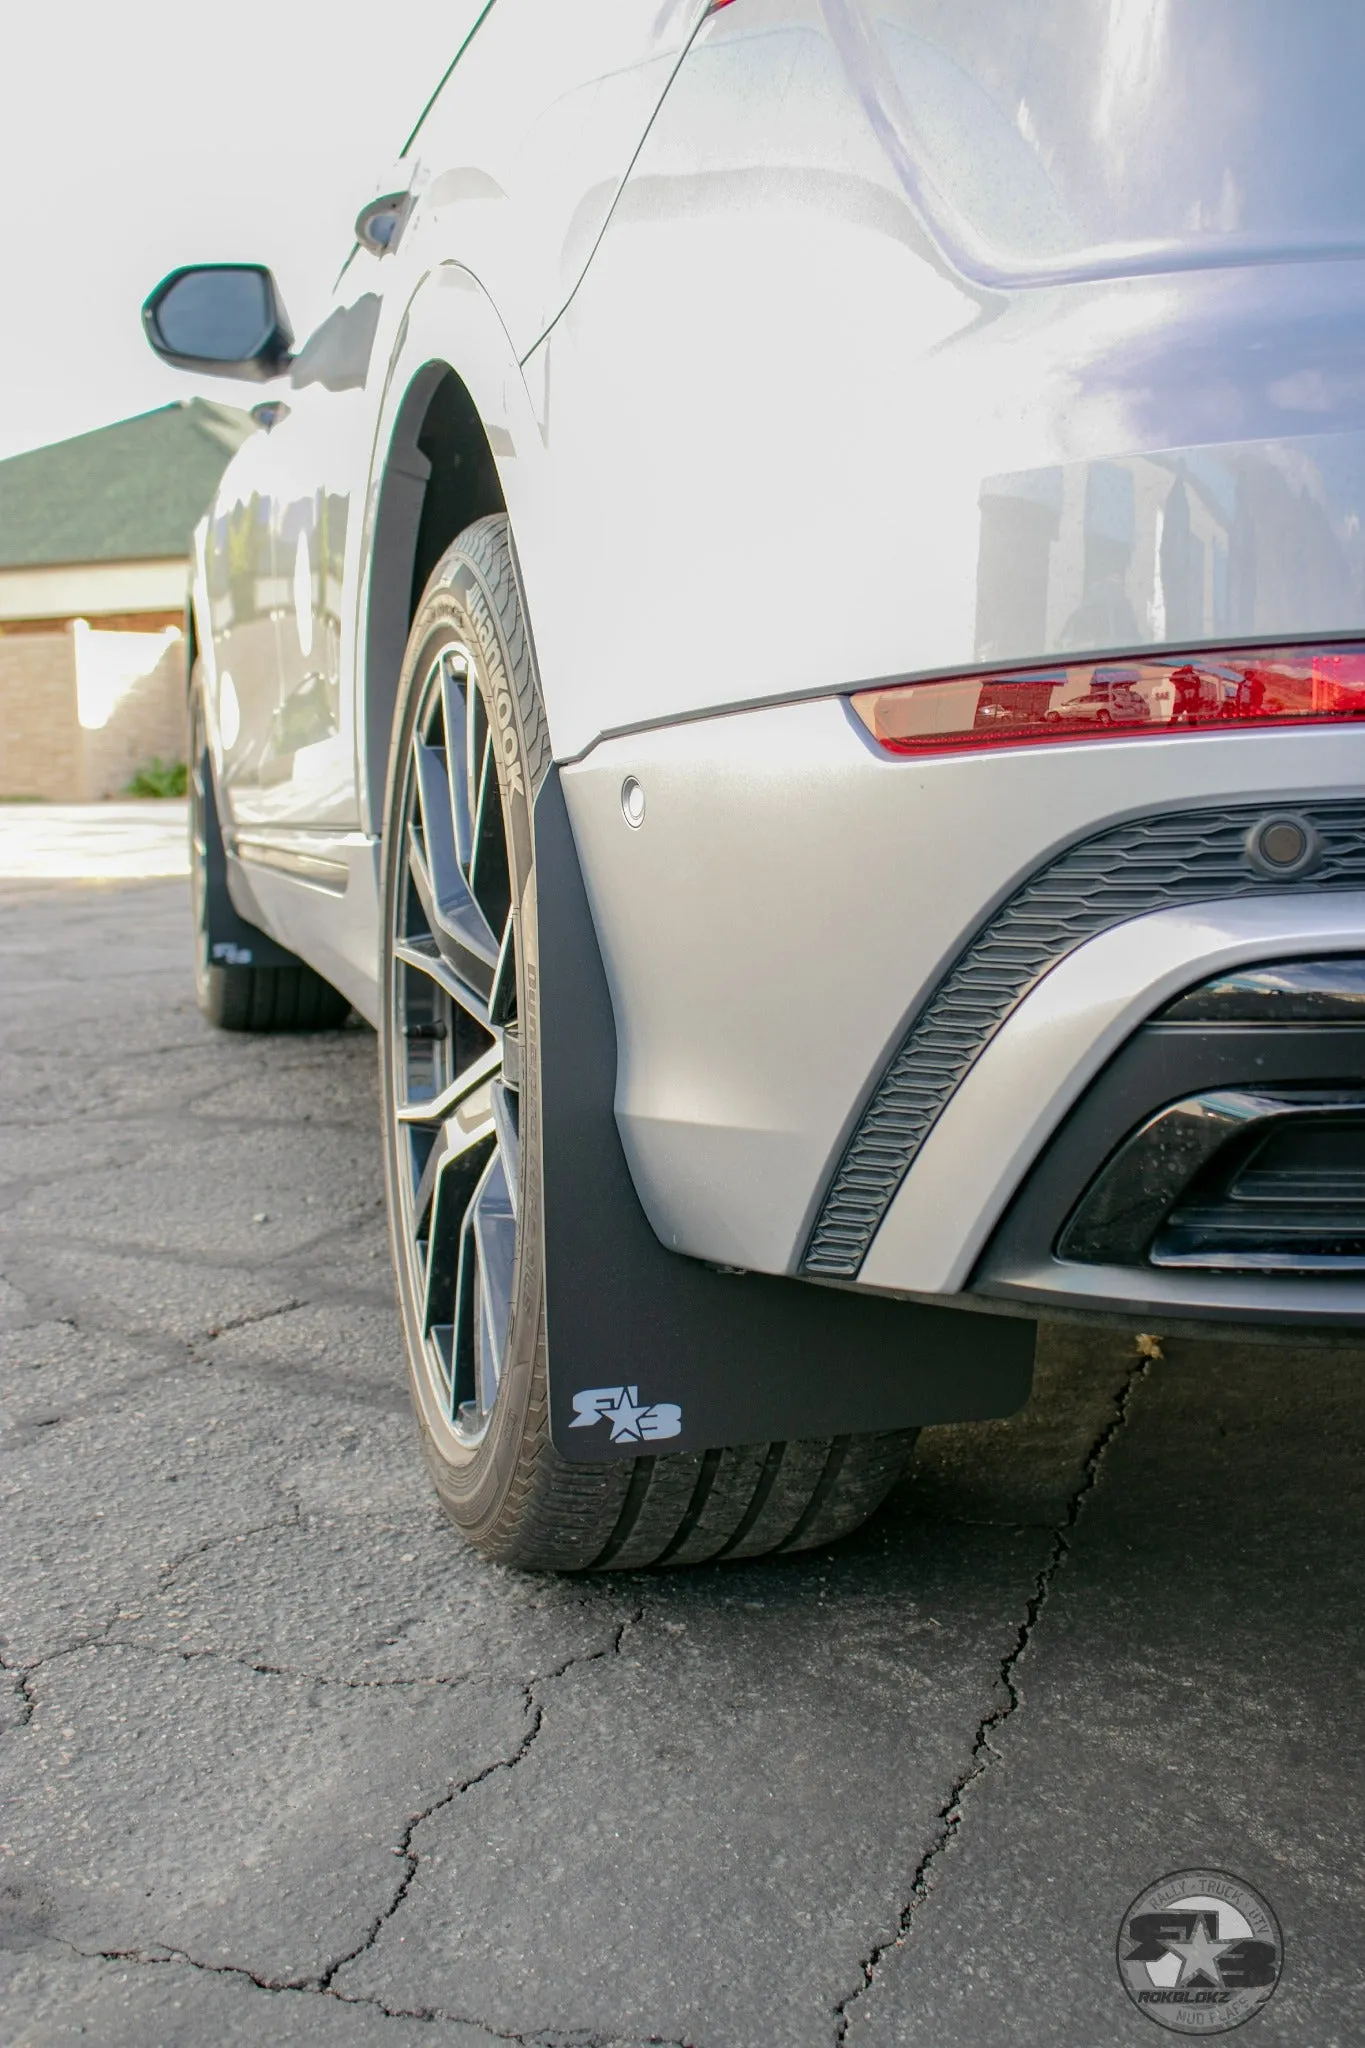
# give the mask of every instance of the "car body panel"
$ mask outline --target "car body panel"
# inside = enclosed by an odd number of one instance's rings
[[[1058,849],[1105,826],[1151,812],[1195,810],[1231,797],[1280,806],[1294,797],[1354,795],[1365,778],[1365,730],[1203,733],[1160,742],[1120,737],[998,753],[895,758],[880,753],[838,700],[820,700],[663,727],[603,742],[562,776],[612,991],[618,1035],[617,1117],[643,1204],[663,1242],[700,1257],[775,1273],[796,1270],[817,1203],[865,1098],[919,1006],[980,923]],[[645,823],[633,831],[622,814],[621,788],[629,776],[645,791]],[[1315,907],[1333,899],[1303,892]]]
[[[476,274],[496,302],[520,356],[526,354],[555,318],[579,281],[614,202],[632,156],[705,9],[699,0],[594,0],[590,8],[569,8],[560,0],[496,0],[408,144],[422,168],[412,232],[440,243]]]
[[[1365,262],[1250,247],[1234,267],[1191,268],[1179,249],[1161,274],[984,277],[950,263],[866,113],[832,21],[848,8],[747,3],[720,14],[691,48],[641,149],[582,285],[543,346],[552,551],[538,567],[537,628],[561,756],[638,724],[893,676],[960,672],[987,661],[1034,661],[1065,652],[1358,629],[1365,623],[1356,514],[1365,484],[1365,387],[1358,370]],[[611,638],[584,662],[576,625],[584,604],[611,606]],[[698,663],[694,633],[657,629],[687,601],[705,605],[707,659]],[[936,11],[908,1],[881,14],[926,22]]]
[[[271,431],[252,440],[228,467],[210,526],[209,577],[214,588],[230,583],[229,554],[235,564],[240,600],[230,613],[208,607],[220,663],[247,692],[238,739],[223,757],[225,811],[233,823],[332,830],[362,823],[364,774],[357,775],[357,612],[366,526],[353,509],[367,494],[381,411],[394,377],[409,300],[424,277],[458,251],[465,269],[489,275],[526,352],[572,291],[639,139],[701,14],[700,0],[607,0],[584,18],[547,0],[498,0],[480,19],[409,143],[410,212],[390,254],[354,247],[324,319],[295,356]],[[437,348],[473,377],[457,322]],[[254,551],[250,589],[238,558],[249,541]],[[224,630],[233,632],[240,678],[229,662]],[[481,149],[487,161],[471,169],[470,154]],[[248,600],[257,653],[248,645]]]
[[[258,786],[261,762],[269,746],[271,720],[278,701],[279,650],[273,543],[270,516],[271,464],[262,436],[248,438],[228,466],[203,531],[199,642],[211,664],[213,683],[208,710],[220,742],[220,784],[227,804],[229,790],[245,794]]]
[[[330,312],[291,365],[288,395],[281,402],[282,418],[269,431],[272,539],[279,599],[279,700],[271,727],[278,779],[271,793],[274,801],[235,813],[261,822],[291,820],[322,828],[355,827],[359,822],[355,769],[355,691],[342,685],[353,671],[354,608],[346,604],[346,592],[355,590],[359,543],[352,531],[352,506],[363,494],[375,423],[366,383],[383,306],[375,256],[358,248],[333,297]]]
[[[1348,104],[1365,60],[1365,29],[1346,8],[1254,13],[1214,0],[1196,15],[1049,0],[1014,14],[980,0],[733,0],[607,0],[588,17],[553,0],[494,0],[407,146],[402,230],[387,253],[353,252],[325,321],[300,353],[279,423],[235,458],[206,527],[196,595],[235,901],[376,1015],[377,861],[394,694],[412,606],[411,551],[431,467],[416,441],[430,393],[453,372],[482,421],[510,520],[561,784],[613,1000],[620,1136],[648,1220],[668,1248],[767,1274],[793,1274],[850,1135],[920,1004],[986,918],[1059,850],[1127,819],[1236,801],[1274,806],[1354,795],[1365,780],[1365,730],[1124,734],[1170,715],[1125,681],[1124,656],[1365,635],[1365,202],[1355,129],[1304,125]],[[997,1215],[1076,1092],[1173,981],[1298,942],[1350,948],[1358,900],[1305,887],[1291,898],[1154,912],[1082,947],[1024,1000],[952,1100],[883,1219],[858,1283],[917,1293],[966,1289]],[[1065,661],[1062,703],[1113,734],[1026,748],[894,758],[877,748],[844,701],[859,685]],[[1131,1300],[1194,1301],[1197,1282],[1167,1275]],[[645,792],[638,830],[622,814],[628,776]],[[1112,1307],[1114,1276],[1076,1284]],[[1219,1282],[1223,1307],[1265,1295]]]

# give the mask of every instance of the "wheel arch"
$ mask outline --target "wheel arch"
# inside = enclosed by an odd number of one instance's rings
[[[512,346],[489,300],[468,272],[446,263],[421,283],[401,323],[387,375],[367,509],[369,530],[360,599],[359,696],[360,777],[363,808],[372,830],[381,831],[388,762],[401,668],[411,624],[430,573],[451,541],[478,518],[500,512],[515,520],[528,458],[540,455],[541,440]]]

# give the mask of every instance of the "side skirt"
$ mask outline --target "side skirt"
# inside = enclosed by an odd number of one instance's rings
[[[300,958],[341,992],[370,1024],[377,1024],[379,1004],[376,942],[380,919],[377,842],[360,833],[280,832],[268,835],[258,830],[237,835],[234,851],[227,855],[228,884],[233,900],[246,915],[256,917],[293,950],[281,956],[286,960]]]
[[[205,916],[209,966],[274,967],[295,965],[297,959],[238,909],[229,884],[229,860],[224,843],[216,782],[210,755],[204,754]]]
[[[742,1444],[840,1435],[1006,1416],[1024,1405],[1031,1388],[1036,1327],[1030,1320],[881,1297],[789,1278],[723,1273],[664,1247],[651,1228],[634,1189],[615,1121],[616,1035],[611,1000],[557,772],[552,767],[535,804],[549,1378],[552,1436],[560,1455],[580,1462],[638,1455],[642,1448],[686,1452]]]

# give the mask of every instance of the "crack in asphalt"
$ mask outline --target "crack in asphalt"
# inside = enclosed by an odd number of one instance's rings
[[[7,1329],[31,1328],[47,1323],[68,1328],[76,1337],[116,1341],[149,1353],[157,1364],[120,1381],[118,1391],[124,1393],[154,1382],[169,1370],[202,1366],[209,1355],[205,1348],[218,1339],[308,1308],[364,1307],[393,1311],[392,1289],[379,1285],[330,1286],[322,1298],[304,1289],[292,1292],[287,1300],[229,1318],[183,1337],[170,1337],[146,1325],[121,1321],[103,1306],[97,1323],[88,1322],[84,1304],[73,1304],[52,1290],[38,1290],[11,1277],[16,1240],[9,1240],[6,1269],[0,1276],[27,1302],[30,1311],[18,1325],[6,1320]],[[258,1276],[263,1267],[288,1283],[292,1263],[329,1245],[334,1237],[342,1243],[354,1235],[355,1225],[347,1222],[300,1247],[293,1247],[269,1259],[213,1258],[162,1247],[133,1254],[119,1248],[95,1247],[95,1255],[121,1259],[131,1257],[193,1271]],[[285,1366],[276,1361],[255,1361],[248,1357],[231,1360],[230,1369],[238,1373],[313,1377],[326,1366],[325,1358]],[[67,1405],[51,1422],[73,1420],[108,1398],[102,1395]],[[18,1240],[20,1268],[24,1267],[23,1250],[49,1241],[36,1238]],[[13,1428],[24,1428],[24,1417]]]
[[[459,1688],[476,1682],[474,1673],[456,1673],[410,1677],[349,1678],[301,1668],[266,1663],[210,1646],[196,1648],[140,1642],[131,1638],[98,1641],[80,1647],[133,1652],[151,1657],[180,1662],[216,1661],[256,1675],[279,1677],[318,1687],[355,1690]],[[557,1671],[544,1674],[547,1678],[559,1675]]]
[[[267,1308],[252,1311],[204,1329],[183,1339],[167,1338],[148,1328],[102,1319],[97,1329],[85,1329],[78,1312],[66,1311],[39,1317],[36,1324],[68,1329],[78,1338],[112,1338],[129,1346],[151,1352],[158,1359],[156,1364],[120,1380],[115,1390],[122,1397],[165,1378],[165,1373],[205,1364],[200,1348],[221,1337],[317,1304],[300,1295]],[[39,1410],[19,1415],[7,1434],[21,1435],[24,1431],[77,1420],[96,1410],[108,1409],[109,1393],[103,1389],[84,1400],[66,1404],[59,1412],[45,1413]]]
[[[18,1727],[26,1727],[32,1721],[36,1706],[29,1680],[29,1668],[10,1665],[0,1654],[0,1670],[14,1680],[21,1705]]]
[[[31,1677],[53,1663],[93,1650],[129,1651],[179,1661],[217,1660],[258,1675],[277,1676],[323,1686],[356,1690],[461,1686],[473,1682],[473,1673],[434,1674],[420,1677],[353,1678],[267,1662],[213,1645],[193,1646],[151,1643],[113,1634],[119,1623],[144,1619],[121,1605],[98,1625],[75,1641],[65,1642],[21,1662],[8,1660],[0,1646],[0,1671],[17,1681],[26,1707],[18,1726],[28,1725],[37,1704],[30,1685]],[[158,1566],[156,1586],[141,1595],[132,1592],[123,1599],[145,1598],[153,1602],[171,1590],[176,1576],[185,1565],[217,1549],[233,1547],[260,1536],[293,1529],[309,1530],[311,1520],[297,1500],[283,1505],[281,1514],[244,1530],[198,1539]],[[535,1676],[535,1685],[562,1675],[578,1657]],[[335,1520],[365,1522],[374,1519],[371,1510],[336,1516]],[[607,1648],[583,1654],[593,1658],[607,1654]]]
[[[301,1503],[286,1496],[282,1501],[282,1511],[264,1522],[245,1529],[232,1531],[219,1536],[201,1537],[177,1552],[158,1567],[158,1593],[168,1590],[175,1576],[184,1565],[219,1548],[229,1547],[278,1530],[305,1526]]]
[[[376,1198],[344,1214],[337,1222],[272,1251],[266,1242],[259,1252],[215,1255],[198,1247],[188,1248],[129,1237],[86,1237],[79,1248],[92,1256],[131,1259],[203,1272],[269,1272],[312,1257],[334,1245],[343,1244],[371,1227],[382,1214],[382,1199]],[[37,1251],[70,1252],[70,1238],[53,1231],[18,1229],[9,1222],[0,1227],[0,1236],[9,1247]],[[0,1189],[0,1206],[5,1197]]]
[[[696,2048],[690,2039],[657,2035],[623,2036],[578,2029],[556,2034],[499,2029],[483,2019],[437,2007],[395,2007],[376,1997],[342,1990],[334,1983],[339,1972],[373,1948],[410,1893],[422,1860],[413,1840],[423,1823],[499,1772],[515,1770],[527,1757],[545,1729],[545,1708],[537,1689],[561,1678],[576,1666],[618,1657],[628,1631],[643,1620],[643,1604],[615,1626],[608,1641],[593,1650],[575,1653],[522,1687],[527,1726],[513,1754],[498,1758],[457,1783],[419,1812],[410,1816],[395,1849],[405,1863],[392,1895],[355,1946],[329,1963],[315,1979],[271,1979],[239,1964],[210,1964],[179,1948],[154,1943],[150,1949],[85,1949],[62,1936],[47,1937],[85,1960],[159,1967],[181,1965],[207,1975],[239,1977],[267,1994],[326,1997],[343,2004],[369,2009],[384,2017],[473,2027],[493,2041],[514,2044],[514,2048]],[[136,1648],[132,1645],[91,1644],[81,1647]],[[388,1683],[419,1683],[427,1681],[384,1681]]]
[[[21,1663],[8,1663],[0,1652],[0,1668],[18,1680],[28,1708],[19,1725],[27,1725],[38,1703],[29,1683],[32,1677],[49,1665],[92,1650],[151,1650],[151,1646],[110,1639],[119,1621],[131,1618],[125,1608],[119,1605],[96,1628],[74,1642],[63,1643]],[[252,1528],[219,1537],[202,1538],[158,1567],[158,1586],[146,1596],[153,1599],[168,1589],[176,1571],[191,1559],[208,1551],[280,1529],[301,1526],[303,1519],[301,1506],[295,1501],[282,1514]],[[135,1593],[121,1596],[125,1599],[143,1597]]]
[[[524,1707],[529,1719],[523,1739],[511,1757],[497,1760],[454,1787],[420,1813],[410,1818],[397,1846],[406,1863],[388,1905],[377,1915],[365,1937],[348,1953],[331,1962],[318,1982],[320,1990],[331,1993],[337,1973],[374,1947],[384,1926],[396,1915],[409,1894],[420,1865],[420,1856],[412,1844],[418,1828],[435,1814],[499,1771],[516,1769],[532,1751],[544,1727],[545,1708],[537,1697],[537,1688],[563,1677],[578,1664],[597,1662],[619,1656],[627,1631],[642,1620],[642,1605],[615,1627],[608,1642],[595,1650],[577,1653],[524,1687]],[[346,2000],[345,1992],[332,1994],[348,2002],[365,2002],[369,2000]]]
[[[146,1968],[187,1968],[201,1975],[238,1979],[271,1996],[284,1997],[336,1996],[322,1991],[318,1985],[287,1979],[274,1979],[260,1975],[243,1965],[206,1963],[183,1949],[158,1945],[152,1950],[128,1949],[86,1949],[64,1937],[49,1935],[49,1939],[83,1960],[131,1965]],[[445,2019],[447,2015],[390,2013],[375,2000],[356,2000],[352,2003],[369,2005],[386,2017]],[[489,2038],[502,2041],[517,2040],[516,2036],[490,2034]],[[479,2026],[477,2022],[453,2021],[468,2026]]]
[[[112,1397],[121,1399],[162,1381],[168,1374],[209,1365],[236,1379],[305,1392],[323,1392],[339,1406],[403,1415],[410,1413],[410,1400],[403,1385],[374,1382],[339,1382],[324,1353],[313,1359],[282,1360],[245,1355],[219,1361],[205,1348],[213,1339],[203,1334],[187,1340],[181,1350],[172,1356],[171,1347],[178,1340],[155,1340],[138,1331],[111,1324],[103,1331],[132,1345],[142,1345],[151,1352],[159,1346],[164,1355],[155,1366],[120,1379],[112,1390]],[[49,1421],[64,1423],[80,1420],[96,1410],[108,1410],[111,1394],[106,1390],[84,1401],[69,1403]],[[360,1305],[392,1309],[392,1299],[357,1295]],[[20,1416],[4,1434],[16,1439],[32,1422]],[[39,1322],[70,1322],[71,1318],[39,1318]],[[81,1336],[90,1334],[73,1325]]]
[[[280,1316],[303,1309],[314,1304],[304,1297],[292,1297],[283,1303],[264,1309],[249,1312],[207,1327],[200,1338],[188,1340],[191,1344],[198,1342],[209,1342],[231,1333],[276,1319]]]
[[[1030,1646],[1058,1574],[1073,1549],[1072,1537],[1086,1505],[1098,1484],[1107,1454],[1126,1422],[1132,1398],[1160,1353],[1140,1350],[1114,1397],[1112,1413],[1096,1436],[1084,1460],[1081,1478],[1061,1521],[1054,1525],[1050,1551],[1038,1573],[1014,1640],[998,1666],[998,1677],[1005,1694],[1004,1702],[985,1715],[977,1725],[967,1766],[954,1782],[937,1815],[938,1828],[934,1838],[917,1865],[893,1934],[873,1947],[860,1963],[860,1982],[834,2006],[836,2048],[846,2043],[854,2007],[869,1991],[886,1956],[907,1943],[915,1917],[935,1890],[935,1870],[963,1829],[965,1796],[1002,1756],[991,1737],[1022,1708],[1022,1697],[1014,1675]]]
[[[156,1944],[152,1950],[126,1949],[85,1949],[65,1937],[49,1934],[45,1938],[83,1960],[157,1968],[185,1967],[204,1975],[238,1978],[270,1996],[327,1997],[342,2003],[371,2010],[386,2018],[461,2026],[479,2031],[490,2041],[515,2044],[515,2048],[697,2048],[693,2039],[678,2037],[603,2034],[595,2031],[575,2029],[566,2034],[552,2034],[540,2029],[531,2033],[493,2028],[489,2023],[442,2009],[391,2007],[374,1997],[346,1996],[320,1984],[263,1977],[242,1965],[204,1963],[182,1949]],[[506,1762],[490,1765],[489,1770],[512,1767]],[[476,1785],[487,1771],[468,1781]]]

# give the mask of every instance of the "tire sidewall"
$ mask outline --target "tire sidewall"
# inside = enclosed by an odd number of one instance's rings
[[[526,730],[528,715],[539,716],[539,701],[525,630],[515,635],[522,654],[515,661],[481,561],[493,543],[507,549],[505,522],[485,521],[454,542],[434,571],[414,617],[400,677],[385,796],[381,946],[380,1060],[387,1207],[412,1397],[427,1460],[443,1502],[458,1524],[475,1540],[497,1523],[520,1464],[525,1439],[545,1418],[544,1275],[533,798]],[[518,963],[518,1017],[523,1069],[519,1101],[520,1164],[518,1249],[506,1362],[489,1425],[477,1446],[463,1445],[446,1419],[425,1363],[421,1302],[416,1293],[397,1182],[401,1133],[395,1116],[394,947],[397,902],[407,863],[400,815],[414,733],[432,668],[445,647],[459,645],[469,656],[471,681],[483,693],[492,732],[508,851]]]

